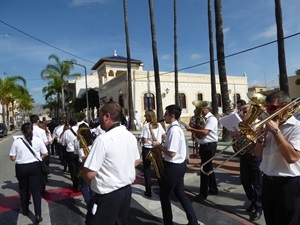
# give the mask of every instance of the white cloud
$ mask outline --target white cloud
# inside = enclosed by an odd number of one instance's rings
[[[172,59],[171,55],[170,54],[166,54],[162,56],[162,60],[168,60]]]
[[[276,26],[275,24],[271,26],[264,31],[255,35],[255,38],[259,39],[261,38],[265,39],[269,39],[271,38],[276,39],[277,31]]]
[[[197,60],[201,58],[203,56],[199,55],[201,54],[195,53],[191,55],[190,58],[192,60]]]
[[[229,32],[230,30],[230,28],[228,27],[224,28],[223,27],[223,32],[224,34]]]
[[[105,0],[72,0],[71,5],[74,6],[79,6],[86,5],[94,3],[104,3],[107,1]]]

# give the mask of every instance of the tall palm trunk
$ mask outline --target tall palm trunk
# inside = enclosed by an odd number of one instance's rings
[[[128,27],[127,10],[127,0],[123,0],[124,18],[125,29],[126,41],[127,60],[127,75],[128,83],[127,81],[128,89],[128,98],[129,112],[130,130],[136,130],[136,127],[134,121],[134,116],[135,118],[133,106],[132,90],[132,86],[131,67],[131,63],[130,48],[129,31]]]
[[[216,40],[217,50],[218,66],[220,83],[222,104],[223,114],[227,114],[226,115],[230,113],[230,103],[228,90],[228,86],[226,73],[225,58],[224,48],[223,33],[223,26],[222,11],[222,7],[221,0],[215,0],[215,14],[216,20],[215,18],[216,30]],[[223,128],[223,133],[222,140],[224,141],[228,141],[231,139],[229,131],[227,129]]]
[[[159,68],[158,57],[156,39],[156,35],[154,19],[154,13],[152,0],[148,0],[149,5],[150,17],[151,28],[152,44],[153,60],[154,72],[155,82],[156,92],[157,112],[157,117],[160,121],[163,117],[162,98],[161,94],[161,90],[159,72]]]
[[[175,104],[178,105],[179,105],[179,96],[178,79],[178,58],[177,41],[177,0],[174,0],[174,73],[175,91]]]
[[[209,46],[210,60],[211,84],[211,89],[212,107],[212,113],[216,116],[218,116],[218,107],[217,100],[216,85],[215,74],[214,55],[214,49],[213,36],[212,21],[212,17],[211,0],[208,0],[208,20],[209,38]]]
[[[288,80],[287,76],[286,63],[285,54],[284,37],[283,24],[282,13],[281,4],[281,0],[275,0],[275,14],[277,29],[277,36],[278,52],[279,72],[279,82],[280,90],[287,92],[289,92]]]

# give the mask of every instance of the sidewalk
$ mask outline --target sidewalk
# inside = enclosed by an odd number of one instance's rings
[[[195,154],[189,132],[185,132],[186,137],[189,148],[188,165],[188,169],[184,179],[185,179],[185,188],[187,193],[193,202],[193,206],[200,221],[206,225],[223,224],[250,224],[265,225],[264,215],[258,220],[253,222],[249,220],[250,213],[246,212],[245,210],[250,204],[246,196],[243,188],[240,182],[239,171],[239,157],[234,157],[218,169],[215,172],[219,191],[219,195],[209,195],[205,201],[201,202],[195,197],[199,194],[200,180],[200,158],[194,155]],[[215,167],[217,166],[234,154],[232,147],[229,147],[226,151],[217,157],[213,162]],[[226,147],[230,143],[218,142],[217,153]],[[142,177],[142,166],[138,166],[139,173]],[[179,217],[177,214],[173,217]],[[181,215],[181,217],[185,217],[185,215]],[[144,186],[142,190],[144,191]]]

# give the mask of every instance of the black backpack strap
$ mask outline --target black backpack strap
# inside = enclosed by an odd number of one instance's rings
[[[34,156],[38,161],[42,161],[40,160],[39,159],[33,151],[32,148],[27,144],[29,143],[26,143],[23,139],[22,137],[21,139],[26,146]]]

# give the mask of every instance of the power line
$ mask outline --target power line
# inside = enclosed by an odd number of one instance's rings
[[[46,42],[27,33],[7,23],[1,20],[0,21],[0,22],[4,24],[21,33],[29,37],[46,45],[60,51],[72,56],[76,57],[77,58],[93,64],[94,64],[96,63],[89,60],[85,59],[81,57],[66,51],[53,45]]]
[[[25,35],[31,37],[31,38],[40,42],[48,46],[65,53],[72,56],[90,63],[94,64],[96,63],[66,51],[53,45],[46,42],[27,33],[5,22],[1,20],[0,21],[0,22]],[[234,53],[230,54],[225,56],[224,59],[227,58],[241,54],[247,52],[272,44],[277,42],[279,40],[275,40],[273,41],[268,42],[264,44],[263,44],[250,48]],[[181,71],[193,68],[210,63],[210,61],[206,61],[201,63],[186,67],[180,69],[177,71]],[[282,40],[290,38],[296,36],[300,34],[300,32],[298,32],[291,35],[284,37]],[[167,74],[172,73],[175,71],[170,71],[168,72],[162,73],[159,75],[163,75]],[[216,61],[218,60],[217,58],[212,61]]]

